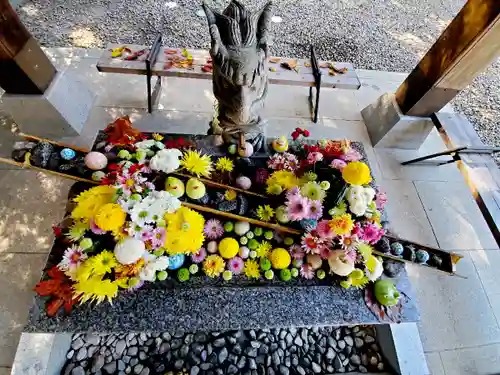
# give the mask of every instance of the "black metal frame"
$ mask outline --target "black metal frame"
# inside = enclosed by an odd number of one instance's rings
[[[161,76],[157,76],[157,81],[152,92],[151,88],[152,70],[156,61],[162,45],[162,35],[158,34],[155,39],[147,56],[145,61],[146,63],[147,88],[148,104],[148,112],[152,113],[154,107],[158,106],[158,101],[160,96],[161,88]]]
[[[314,47],[315,46],[311,45],[311,64],[314,78],[315,82],[314,86],[316,89],[316,102],[314,106],[313,101],[313,96],[312,92],[313,86],[310,87],[309,92],[309,100],[314,124],[317,123],[318,118],[319,106],[320,95],[321,81],[321,73],[317,59]]]

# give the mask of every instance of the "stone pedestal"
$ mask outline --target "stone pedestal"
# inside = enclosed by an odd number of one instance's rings
[[[43,95],[23,95],[6,93],[1,97],[2,109],[12,117],[22,132],[29,134],[52,139],[79,135],[87,119],[93,104],[95,96],[82,82],[78,81],[68,74],[58,73]]]
[[[430,118],[426,117],[416,117],[403,115],[395,99],[394,94],[387,93],[378,98],[376,102],[368,106],[361,111],[366,127],[374,147],[409,149],[417,149],[422,145],[434,126]]]

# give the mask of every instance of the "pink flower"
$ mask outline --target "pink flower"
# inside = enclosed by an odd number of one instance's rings
[[[264,168],[258,168],[256,172],[255,179],[255,183],[260,185],[265,184],[266,180],[268,179],[269,175],[268,171]]]
[[[94,221],[94,220],[91,219],[90,222],[90,228],[93,233],[97,235],[101,235],[105,233],[107,232],[105,231],[104,231],[98,227],[97,226]]]
[[[321,218],[323,214],[323,207],[320,200],[309,200],[310,204],[309,210],[309,214],[307,218],[310,219],[317,220]]]
[[[328,259],[332,253],[332,252],[328,246],[321,246],[320,249],[319,254],[322,259]]]
[[[357,258],[357,254],[356,250],[352,249],[345,251],[344,256],[343,254],[344,259],[350,263],[354,264],[355,263]]]
[[[311,232],[307,233],[302,237],[301,244],[306,253],[311,254],[318,254],[320,250],[321,245],[321,241],[317,236],[316,237],[314,232]]]
[[[347,164],[346,162],[340,159],[335,159],[330,163],[330,167],[334,168],[335,169],[342,171],[343,169]]]
[[[219,238],[223,235],[224,231],[224,229],[221,222],[217,219],[211,219],[206,222],[206,223],[204,227],[204,233],[206,238],[212,240],[218,239]]]
[[[314,277],[314,271],[311,265],[307,264],[303,264],[300,269],[300,274],[303,278],[308,279],[313,279]]]
[[[387,202],[387,197],[386,193],[382,191],[378,191],[376,194],[375,199],[376,208],[380,210],[384,208],[384,207]]]
[[[191,260],[195,263],[199,263],[203,262],[203,261],[207,255],[205,248],[200,248],[200,250],[195,254],[191,255]]]
[[[307,157],[307,161],[309,164],[313,164],[317,162],[319,162],[323,160],[323,155],[319,152],[310,152]]]
[[[290,200],[300,195],[300,188],[296,186],[286,192],[286,197],[289,201]]]
[[[342,155],[341,158],[345,161],[351,162],[356,161],[358,161],[362,159],[362,155],[356,150],[352,148],[348,148],[350,149]]]
[[[294,221],[298,221],[303,219],[309,216],[309,210],[310,208],[309,203],[309,199],[303,197],[299,195],[294,196],[286,202],[288,216],[289,216],[290,220]]]
[[[360,239],[369,243],[374,244],[379,241],[381,237],[385,234],[385,231],[377,226],[377,225],[371,223],[367,223],[362,229],[362,231],[360,234]]]
[[[244,267],[244,262],[242,258],[238,257],[234,257],[228,261],[228,270],[232,272],[233,274],[237,275],[241,273],[243,271]]]
[[[293,244],[289,249],[289,251],[293,259],[303,259],[305,255],[305,251],[302,248],[302,247],[297,244]]]
[[[335,234],[332,230],[329,224],[329,220],[323,220],[319,221],[316,227],[316,231],[317,231],[319,237],[329,239],[335,237]]]
[[[137,238],[144,242],[151,240],[152,240],[153,236],[153,227],[148,225],[145,225],[141,230],[141,231],[136,234],[136,238]]]
[[[163,247],[165,243],[166,239],[166,229],[162,227],[158,227],[153,230],[152,235],[151,242],[153,249],[157,249]]]

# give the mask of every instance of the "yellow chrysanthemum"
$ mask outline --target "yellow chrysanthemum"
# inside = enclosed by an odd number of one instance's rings
[[[357,251],[361,254],[363,258],[367,261],[372,257],[373,247],[368,244],[360,242],[356,246]]]
[[[354,227],[354,222],[350,214],[344,214],[333,217],[331,221],[329,223],[331,229],[338,235],[343,235],[351,232]]]
[[[251,278],[259,278],[260,276],[260,268],[257,262],[249,259],[245,263],[244,270],[246,277]]]
[[[217,255],[211,255],[207,257],[206,258],[203,263],[203,269],[206,275],[213,278],[220,276],[220,274],[224,271],[225,265],[223,258]]]
[[[266,185],[269,186],[274,185],[278,185],[282,187],[282,189],[287,190],[291,189],[294,187],[299,185],[299,180],[293,172],[285,170],[279,170],[272,173],[270,177],[266,181]]]
[[[154,133],[153,132],[152,137],[155,141],[162,141],[164,138],[164,136],[158,133]]]
[[[203,155],[198,151],[189,150],[184,152],[183,157],[180,162],[181,166],[191,173],[196,174],[199,178],[201,174],[201,176],[210,177],[212,170],[213,170],[211,158],[209,155]]]
[[[225,199],[229,201],[234,200],[237,198],[237,194],[235,190],[231,189],[227,189],[229,190],[226,190],[224,195]]]
[[[274,212],[273,208],[269,205],[266,205],[262,206],[258,206],[256,213],[258,218],[263,221],[270,221],[274,216]]]
[[[226,157],[222,157],[218,159],[216,165],[216,170],[223,172],[230,172],[233,170],[234,166],[232,160]]]
[[[75,223],[70,227],[68,233],[65,235],[73,242],[75,242],[79,240],[84,236],[86,231],[90,229],[89,222],[87,221],[75,221]]]
[[[282,189],[281,185],[275,184],[271,184],[273,185],[268,185],[266,189],[266,193],[270,195],[280,195],[283,191],[283,187]]]
[[[117,267],[118,263],[115,256],[113,252],[105,250],[98,254],[89,258],[85,262],[86,264],[94,275],[102,275],[112,272],[113,268]]]
[[[103,280],[99,276],[95,276],[85,280],[83,280],[77,283],[73,286],[74,290],[74,297],[80,297],[80,303],[84,303],[90,301],[99,304],[105,300],[111,303],[113,298],[117,296],[118,292],[118,283],[112,281],[107,279]]]
[[[351,162],[346,165],[342,171],[342,176],[344,180],[348,183],[352,185],[365,185],[371,182],[372,180],[369,167],[365,163],[357,161],[358,162]]]
[[[181,207],[174,213],[167,213],[165,216],[165,220],[167,224],[166,228],[167,230],[165,248],[169,255],[182,254],[193,254],[199,251],[203,244],[204,238],[203,230],[205,221],[202,215],[197,212],[186,207]]]
[[[93,219],[99,209],[104,205],[112,202],[116,191],[114,187],[106,185],[94,187],[82,193],[73,200],[77,203],[77,205],[72,212],[71,215],[74,219],[78,219],[86,221]]]
[[[275,248],[271,253],[269,257],[269,261],[270,260],[273,267],[273,268],[278,269],[284,269],[288,267],[290,265],[291,261],[291,256],[289,252],[285,249],[281,248]]]
[[[267,256],[272,248],[272,245],[267,241],[263,240],[257,247],[256,249],[257,257],[262,258]]]
[[[126,214],[123,210],[119,204],[113,203],[109,203],[102,206],[97,212],[95,216],[95,224],[101,229],[105,231],[118,231],[125,223],[126,218]]]

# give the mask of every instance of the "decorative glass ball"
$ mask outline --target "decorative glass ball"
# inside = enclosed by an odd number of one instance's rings
[[[90,152],[86,155],[84,160],[87,167],[92,170],[101,170],[105,168],[108,162],[108,161],[105,155],[99,152],[92,151],[94,152]]]
[[[74,159],[76,155],[76,153],[73,149],[67,148],[65,148],[61,150],[60,154],[63,159],[68,161]]]
[[[403,254],[404,250],[404,248],[402,244],[398,242],[395,242],[391,244],[391,252],[393,255],[400,256]]]
[[[427,263],[430,257],[428,252],[424,250],[417,250],[415,254],[416,256],[416,260],[417,262],[422,264]]]
[[[183,264],[185,259],[185,255],[183,254],[178,254],[169,257],[169,264],[168,269],[173,270],[179,269]]]

